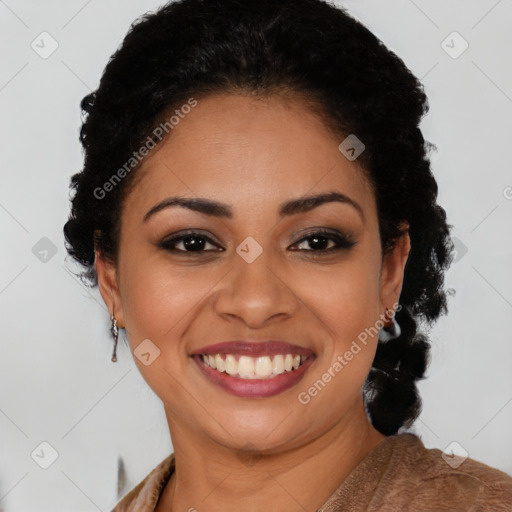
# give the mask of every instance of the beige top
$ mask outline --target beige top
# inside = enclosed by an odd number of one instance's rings
[[[460,463],[460,459],[456,456],[446,462],[442,450],[425,448],[420,438],[410,432],[386,437],[363,458],[317,512],[439,512],[443,511],[478,512],[512,512],[512,477],[501,471],[469,458]],[[120,501],[112,512],[154,512],[159,498],[174,469],[174,454],[170,454],[152,472]]]

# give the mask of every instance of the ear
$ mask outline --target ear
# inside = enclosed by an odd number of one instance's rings
[[[380,301],[380,311],[381,315],[385,315],[387,309],[397,309],[392,306],[398,303],[402,288],[404,271],[410,250],[410,239],[408,231],[409,225],[404,223],[401,228],[403,233],[396,242],[395,247],[383,257],[381,272]]]
[[[97,276],[99,290],[111,316],[112,312],[117,320],[119,328],[124,328],[125,323],[120,292],[117,277],[117,270],[115,264],[107,258],[105,258],[101,252],[95,249],[95,268]]]

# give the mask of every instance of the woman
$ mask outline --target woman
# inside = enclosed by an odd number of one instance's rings
[[[405,431],[421,412],[416,382],[423,377],[428,360],[428,337],[416,328],[420,319],[431,324],[447,310],[443,278],[453,255],[445,212],[437,203],[437,191],[419,124],[429,107],[421,85],[397,56],[347,13],[320,0],[185,0],[168,4],[135,23],[106,68],[98,90],[82,99],[86,116],[80,136],[85,150],[84,170],[72,177],[72,213],[64,229],[69,251],[85,268],[83,275],[98,287],[111,314],[115,362],[118,330],[124,328],[139,371],[163,403],[174,451],[115,507],[115,511],[165,511],[512,510],[512,477],[474,460],[447,459],[439,450],[426,449],[418,437]]]

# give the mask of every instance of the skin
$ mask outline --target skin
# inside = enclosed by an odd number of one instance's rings
[[[140,167],[140,179],[123,204],[118,262],[113,263],[97,251],[96,265],[99,287],[105,303],[125,329],[132,351],[145,339],[149,339],[160,349],[160,355],[147,367],[134,357],[141,374],[163,403],[176,457],[176,470],[160,498],[157,511],[262,511],[271,503],[274,510],[313,511],[320,507],[363,457],[385,438],[366,419],[361,390],[374,358],[378,336],[369,337],[366,346],[305,406],[297,398],[322,376],[365,328],[373,326],[399,300],[410,243],[406,229],[392,252],[382,258],[374,192],[357,162],[348,160],[338,149],[340,140],[304,102],[273,96],[262,100],[247,96],[222,94],[202,99]],[[201,347],[225,340],[249,339],[280,339],[313,349],[317,357],[300,383],[270,398],[242,398],[227,393],[204,377],[190,354]],[[234,217],[220,219],[179,207],[165,208],[144,222],[144,214],[161,200],[174,195],[209,198],[230,205]],[[332,201],[306,212],[280,218],[278,205],[295,197],[336,190],[360,204],[362,215],[352,205]],[[159,241],[179,231],[194,228],[224,249],[221,253],[208,243],[203,254],[172,251],[158,247]],[[353,236],[355,247],[322,254],[308,238],[320,226]],[[235,250],[250,235],[264,250],[256,260],[248,264]]]

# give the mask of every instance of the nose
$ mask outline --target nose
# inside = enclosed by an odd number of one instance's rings
[[[215,310],[218,315],[230,320],[237,319],[251,328],[257,329],[265,326],[275,321],[282,321],[293,316],[298,307],[299,301],[293,290],[286,272],[285,265],[279,266],[275,260],[271,262],[271,255],[265,251],[254,261],[249,263],[237,254],[233,256],[233,268],[223,279],[221,289],[217,292],[215,300]]]

